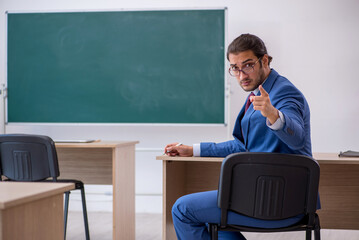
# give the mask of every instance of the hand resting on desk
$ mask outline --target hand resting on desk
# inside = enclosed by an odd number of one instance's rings
[[[192,146],[184,145],[177,143],[173,143],[166,145],[164,151],[166,155],[171,156],[176,156],[189,157],[193,156],[193,148]]]

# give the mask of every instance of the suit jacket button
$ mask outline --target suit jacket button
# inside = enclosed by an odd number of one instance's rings
[[[287,132],[290,133],[288,134],[292,136],[294,133],[294,132],[291,128],[287,128]]]

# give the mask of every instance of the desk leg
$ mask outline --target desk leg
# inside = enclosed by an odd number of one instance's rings
[[[191,193],[218,189],[218,183],[221,163],[213,162],[205,162],[167,161],[163,161],[163,235],[162,239],[167,240],[173,240],[177,239],[173,225],[171,210],[173,205],[178,198],[184,195]]]
[[[116,240],[122,239],[123,240],[135,240],[135,145],[129,146],[124,146],[116,148],[113,151],[113,223],[113,239]]]
[[[167,239],[177,239],[176,236],[173,225],[171,210],[173,205],[178,198],[186,194],[185,187],[186,180],[185,177],[185,168],[186,162],[181,162],[163,161],[163,228],[162,239],[166,240]]]

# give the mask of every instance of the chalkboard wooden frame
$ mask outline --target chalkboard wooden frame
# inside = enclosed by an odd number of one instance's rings
[[[122,11],[105,11],[26,13],[7,13],[7,54],[8,58],[7,77],[8,96],[7,103],[7,123],[139,123],[150,124],[154,123],[165,124],[226,124],[227,106],[225,71],[225,56],[224,52],[226,21],[226,9],[218,9]],[[58,28],[59,37],[53,37],[49,40],[58,40],[66,49],[50,51],[53,45],[47,43],[46,35],[42,41],[32,40],[32,45],[20,50],[18,46],[27,45],[28,35],[14,37],[17,33],[12,31],[14,19],[25,16],[30,24],[23,26],[23,30],[34,28],[36,33],[47,35],[47,31],[51,32],[49,16],[60,16],[60,20],[55,20],[52,24],[61,22],[68,19],[97,24],[90,16],[97,15],[97,20],[103,16],[112,14],[127,14],[126,18],[135,18],[137,13],[142,19],[142,24],[152,19],[151,13],[158,18],[165,14],[164,20],[171,21],[171,16],[178,15],[175,21],[185,21],[182,31],[190,29],[194,23],[202,20],[208,34],[206,40],[213,41],[220,37],[220,45],[212,47],[202,39],[197,40],[195,47],[199,48],[177,57],[169,56],[172,54],[176,56],[190,46],[195,40],[183,32],[176,35],[178,27],[157,19],[146,27],[151,28],[154,23],[163,23],[162,39],[156,47],[161,50],[158,59],[149,58],[143,52],[148,51],[155,44],[136,44],[140,48],[134,52],[135,58],[127,52],[127,57],[122,64],[129,68],[135,68],[131,73],[120,77],[128,78],[127,85],[120,85],[116,78],[118,72],[111,73],[111,69],[122,65],[112,63],[107,59],[105,64],[98,64],[90,58],[94,56],[103,56],[93,51],[88,51],[91,46],[100,47],[96,45],[80,46],[84,38],[93,40],[99,38],[104,41],[100,34],[84,30],[77,36],[72,36],[80,29],[78,24],[74,32],[67,30],[72,26],[65,25]],[[64,54],[68,54],[66,60],[76,58],[76,51],[86,52],[84,48],[91,54],[83,55],[76,64],[80,68],[79,62],[86,60],[87,66],[79,72],[74,71],[70,65],[66,68],[54,69],[54,65],[45,65]],[[97,67],[113,84],[106,88],[98,81],[92,77]],[[125,49],[116,49],[116,38],[106,50],[109,55],[116,55]],[[214,20],[220,34],[211,34],[211,14],[215,15]],[[119,94],[128,102],[121,103],[107,96]],[[31,23],[48,24],[45,32],[41,32],[41,28],[31,27]],[[197,25],[191,30],[194,38],[199,37],[194,30],[200,31],[203,26]],[[159,69],[169,60],[173,60],[174,64],[166,66],[166,71]],[[45,17],[42,21],[28,20],[28,16],[38,18]],[[43,48],[43,54],[35,57],[36,51]],[[138,28],[136,36],[143,33],[144,28]],[[186,35],[180,42],[175,42],[176,38]],[[62,59],[57,65],[67,65]],[[191,14],[195,14],[194,21],[189,19]],[[30,60],[22,61],[26,56],[31,56]],[[90,81],[76,82],[77,78]],[[146,62],[136,62],[144,57]],[[164,43],[171,46],[162,49]],[[184,74],[186,78],[194,77],[188,80],[181,78]],[[127,39],[127,45],[132,45],[131,41]],[[79,89],[89,91],[83,94]],[[112,31],[116,30],[114,26],[110,26]],[[102,23],[108,23],[105,17]],[[171,49],[180,48],[177,52]],[[216,58],[212,59],[215,51]],[[27,53],[20,53],[23,49]],[[149,34],[145,39],[151,38]],[[68,70],[62,74],[63,69]],[[203,45],[197,45],[202,41]],[[182,42],[185,46],[179,46]],[[98,24],[97,30],[101,29]],[[117,62],[122,59],[116,58]],[[189,54],[196,51],[194,55]],[[135,78],[130,79],[133,74]],[[110,91],[115,90],[115,94]]]

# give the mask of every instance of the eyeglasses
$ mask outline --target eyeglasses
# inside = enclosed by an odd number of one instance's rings
[[[245,64],[245,66],[241,69],[236,65],[231,66],[228,71],[230,75],[236,77],[240,75],[240,72],[242,72],[247,75],[253,72],[254,70],[254,66],[260,61],[261,57],[254,63],[249,63]]]

